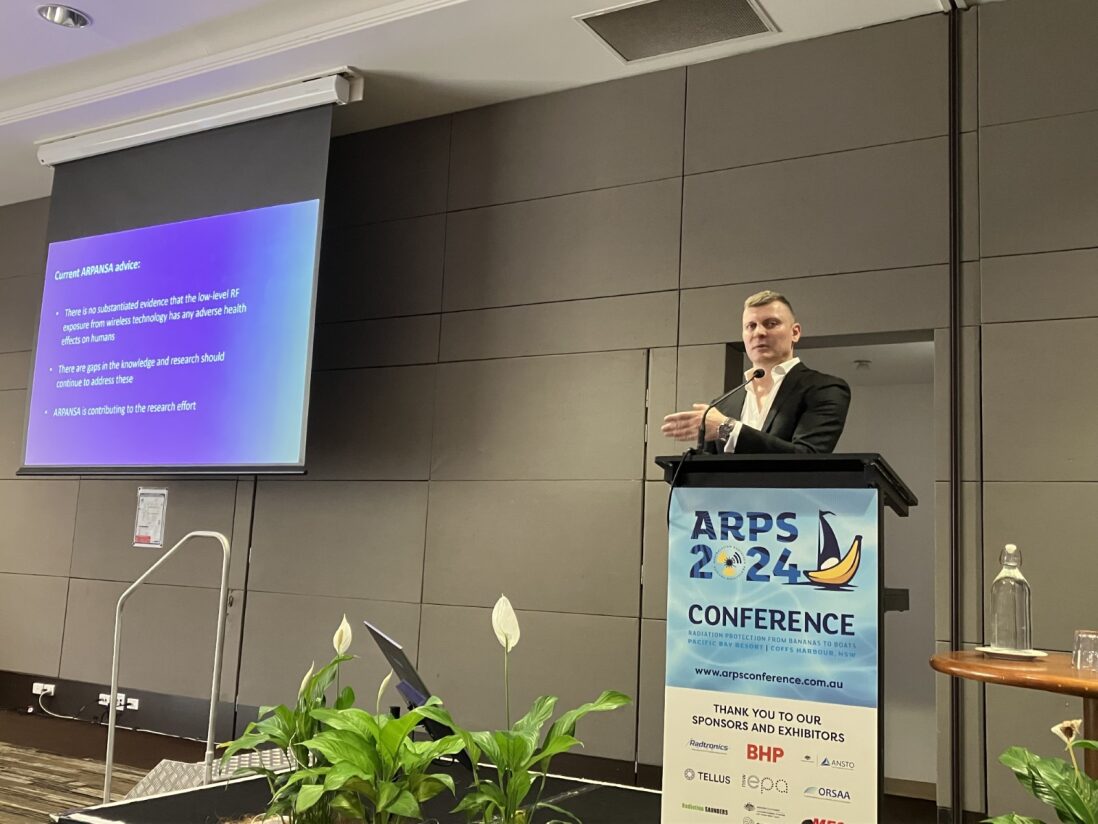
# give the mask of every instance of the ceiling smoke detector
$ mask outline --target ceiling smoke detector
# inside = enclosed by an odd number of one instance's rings
[[[63,27],[77,29],[88,27],[92,21],[88,15],[72,7],[56,4],[38,6],[37,12],[44,20]]]

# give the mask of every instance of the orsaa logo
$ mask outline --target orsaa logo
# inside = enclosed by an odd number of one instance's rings
[[[828,787],[808,786],[803,793],[807,797],[812,797],[844,803],[850,803],[851,799],[849,791]]]

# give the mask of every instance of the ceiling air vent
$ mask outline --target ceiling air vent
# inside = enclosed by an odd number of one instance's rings
[[[650,0],[593,14],[578,19],[627,63],[726,41],[770,33],[778,30],[752,0]]]

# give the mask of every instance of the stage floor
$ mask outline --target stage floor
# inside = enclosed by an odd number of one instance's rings
[[[0,742],[0,824],[44,824],[50,815],[95,804],[101,800],[103,783],[103,761],[67,757]],[[147,771],[118,765],[115,769],[115,794],[125,794]]]

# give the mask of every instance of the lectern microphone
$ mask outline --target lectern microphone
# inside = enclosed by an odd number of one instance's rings
[[[745,382],[720,396],[712,401],[706,409],[702,416],[699,426],[698,437],[696,448],[700,453],[704,448],[706,427],[705,423],[708,413],[716,406],[734,394],[744,389],[752,382],[757,379],[762,378],[765,374],[765,370],[761,368],[757,368],[751,374]]]

